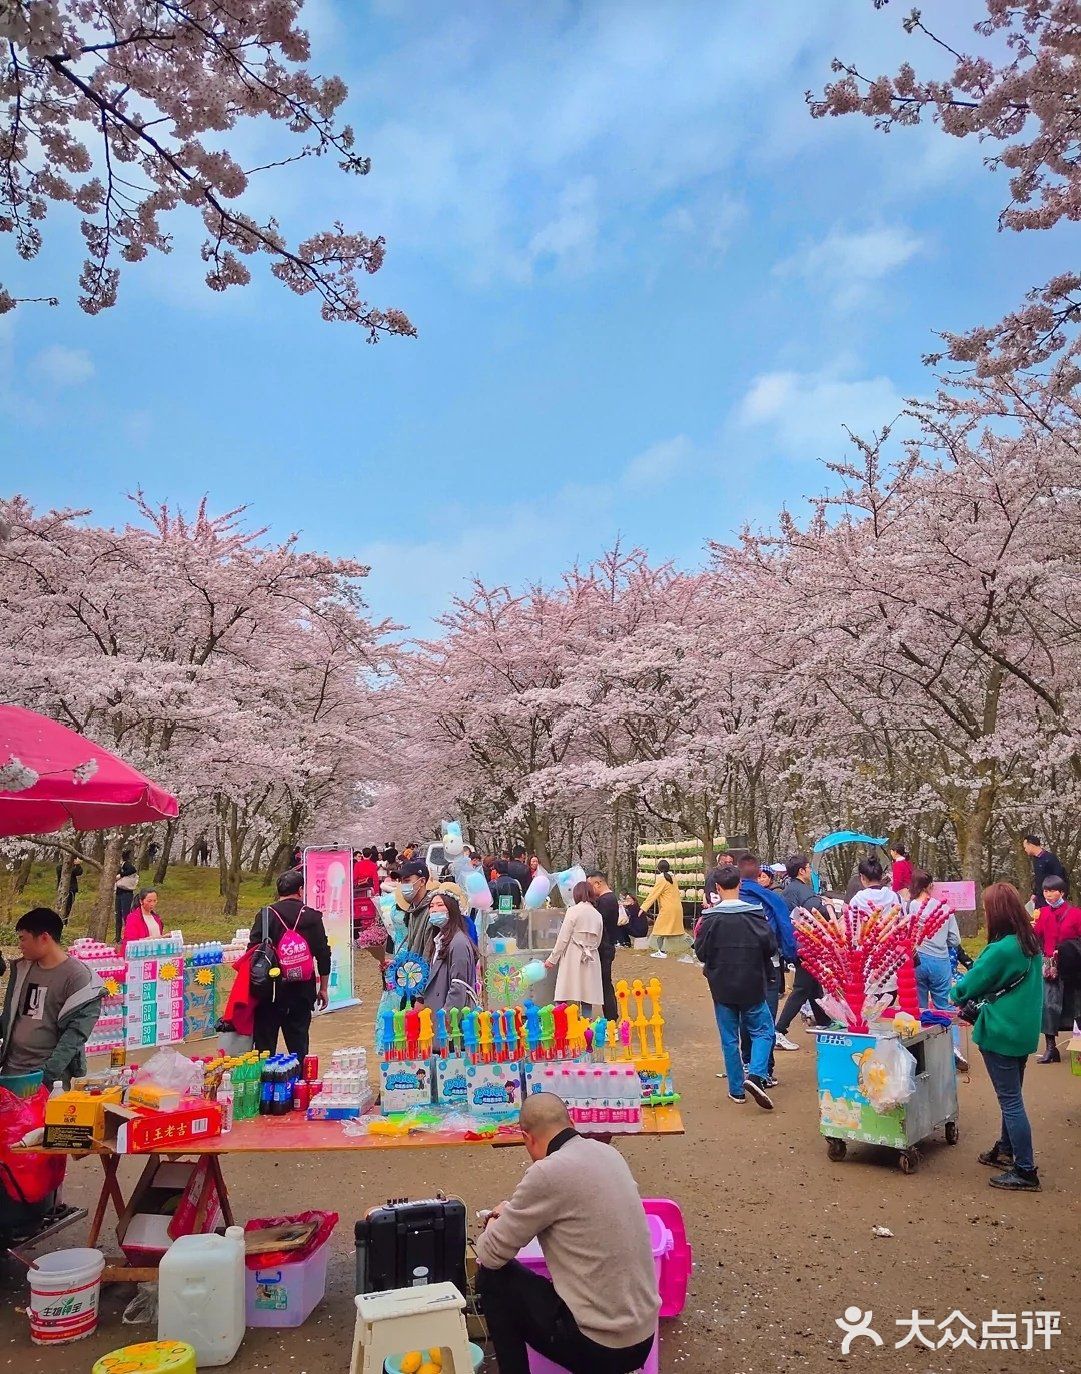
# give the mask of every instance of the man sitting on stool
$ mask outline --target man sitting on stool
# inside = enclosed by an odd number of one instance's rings
[[[574,1374],[628,1374],[642,1367],[653,1345],[659,1311],[659,1297],[647,1221],[637,1187],[623,1156],[611,1146],[579,1136],[572,1126],[564,1102],[551,1093],[528,1096],[521,1109],[520,1126],[532,1162],[510,1200],[495,1208],[477,1242],[477,1286],[501,1374],[528,1374],[527,1346]],[[514,1257],[533,1238],[539,1239],[552,1281],[530,1271]]]

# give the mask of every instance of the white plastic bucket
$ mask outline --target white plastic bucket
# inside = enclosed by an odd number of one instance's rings
[[[56,1344],[82,1339],[94,1332],[97,1326],[101,1278],[105,1265],[105,1257],[101,1251],[87,1247],[57,1251],[40,1257],[29,1270],[31,1300],[29,1310],[32,1342],[38,1345]]]

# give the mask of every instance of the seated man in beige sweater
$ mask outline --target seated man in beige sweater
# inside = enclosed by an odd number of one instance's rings
[[[512,1196],[493,1211],[477,1243],[477,1285],[501,1374],[528,1374],[527,1346],[574,1374],[628,1374],[641,1368],[652,1347],[660,1307],[648,1226],[635,1181],[623,1157],[611,1146],[579,1136],[571,1125],[564,1102],[550,1093],[528,1096],[522,1107],[520,1125],[531,1164]],[[552,1281],[530,1271],[515,1259],[520,1249],[538,1237]]]

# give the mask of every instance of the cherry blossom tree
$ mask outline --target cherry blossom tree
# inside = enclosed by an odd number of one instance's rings
[[[1081,27],[1075,0],[985,0],[987,13],[975,26],[977,45],[968,51],[939,27],[930,28],[921,9],[913,9],[902,23],[906,33],[923,41],[931,59],[944,59],[948,75],[922,78],[908,61],[893,75],[867,76],[855,63],[834,59],[836,77],[820,95],[806,94],[814,118],[862,113],[885,132],[931,120],[954,138],[974,137],[990,150],[985,160],[990,171],[1005,170],[1009,178],[1009,199],[999,215],[999,227],[1016,231],[1045,229],[1081,218],[1081,131],[1077,122],[1081,95]],[[1052,363],[1058,390],[1069,393],[1078,385],[1078,323],[1081,318],[1081,273],[1074,263],[1043,284],[1033,286],[1024,302],[997,324],[943,334],[947,356],[987,377],[1008,377],[1015,372]],[[941,24],[948,29],[955,13],[949,5],[939,7]],[[874,0],[875,8],[884,8],[886,0]]]
[[[29,262],[38,256],[49,206],[70,206],[80,214],[87,255],[80,276],[80,306],[92,315],[116,303],[121,264],[142,261],[150,251],[168,253],[173,245],[163,218],[183,205],[200,213],[206,233],[201,249],[208,287],[218,292],[251,281],[247,259],[262,253],[270,259],[272,274],[298,295],[316,294],[324,319],[360,324],[373,342],[381,333],[414,334],[413,326],[400,310],[375,308],[366,302],[360,279],[382,266],[385,242],[334,223],[291,246],[273,216],[261,222],[242,207],[252,176],[304,159],[328,158],[349,175],[366,175],[371,161],[356,151],[353,129],[337,120],[348,90],[338,77],[315,77],[303,65],[310,57],[309,38],[297,23],[304,0],[102,0],[0,0],[0,111],[0,231],[12,234],[19,257]],[[245,166],[227,139],[242,120],[269,119],[285,125],[296,143],[259,167]],[[15,306],[16,296],[0,284],[0,314]]]
[[[224,911],[235,913],[241,873],[256,847],[296,842],[321,815],[329,822],[360,806],[370,764],[367,729],[375,708],[375,685],[391,661],[383,642],[390,626],[369,621],[360,590],[364,565],[301,550],[295,536],[276,544],[242,525],[242,510],[212,517],[204,502],[192,517],[151,504],[140,494],[134,498],[136,520],[122,531],[96,528],[74,511],[37,513],[19,497],[0,508],[8,536],[0,545],[0,602],[9,698],[50,714],[107,745],[174,791],[183,803],[179,825],[216,836]],[[105,930],[121,843],[130,837],[113,835],[98,860],[101,872],[97,929]],[[164,862],[177,827],[166,827],[163,838]]]

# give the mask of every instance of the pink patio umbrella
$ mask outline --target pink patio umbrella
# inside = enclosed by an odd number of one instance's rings
[[[43,834],[61,830],[69,821],[79,831],[167,820],[178,815],[178,800],[109,751],[56,721],[20,707],[0,704],[0,836]]]

